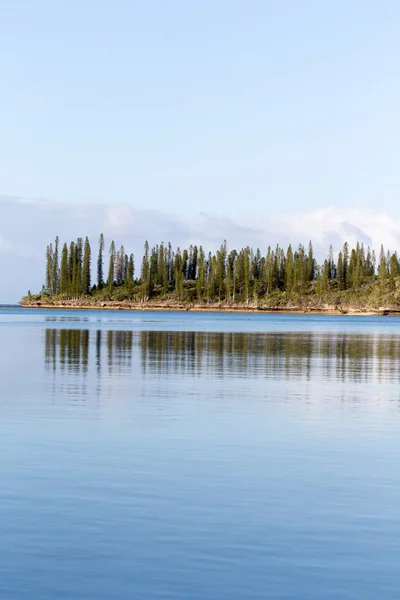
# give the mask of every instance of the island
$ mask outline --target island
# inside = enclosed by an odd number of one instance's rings
[[[124,246],[116,247],[113,240],[109,247],[107,264],[105,264],[105,237],[100,233],[96,264],[96,282],[92,284],[92,249],[88,237],[60,245],[58,236],[46,249],[45,282],[40,293],[29,293],[19,301],[23,307],[101,309],[228,311],[322,313],[333,314],[400,314],[400,266],[397,252],[388,252],[381,246],[378,258],[374,250],[359,242],[352,249],[346,241],[336,256],[330,246],[321,265],[316,261],[312,241],[306,246],[268,247],[266,253],[246,247],[229,250],[225,240],[216,252],[206,254],[202,246],[192,245],[185,249],[173,248],[171,243],[160,243],[151,248],[146,240],[137,275],[135,256],[126,253]]]

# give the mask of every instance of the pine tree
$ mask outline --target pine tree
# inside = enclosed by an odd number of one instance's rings
[[[384,249],[382,244],[380,252],[380,257],[378,271],[378,276],[380,283],[381,288],[381,292],[383,292],[385,287],[386,281],[388,277],[388,268],[387,264]]]
[[[91,249],[88,237],[86,237],[84,246],[83,269],[83,283],[82,287],[83,291],[83,294],[87,295],[90,293],[91,283]]]
[[[198,301],[202,300],[204,295],[205,281],[205,255],[202,246],[199,247],[198,270],[198,275],[196,283]]]
[[[71,240],[69,251],[69,257],[68,280],[68,292],[70,295],[74,295],[74,275],[76,270],[75,261],[75,243]]]
[[[395,252],[391,255],[389,265],[390,274],[390,277],[393,278],[397,277],[399,274],[399,263],[397,255],[397,252]]]
[[[217,253],[216,260],[216,267],[215,280],[219,302],[220,301],[224,292],[225,285],[224,284],[226,273],[227,246],[226,239]]]
[[[343,246],[343,254],[342,258],[343,262],[343,269],[344,289],[345,289],[350,286],[349,275],[349,247],[347,242],[345,242]]]
[[[134,282],[134,256],[135,255],[131,254],[130,255],[127,267],[127,282],[128,288],[131,292],[132,291]]]
[[[68,248],[65,242],[62,249],[61,257],[60,278],[60,294],[67,294],[69,290],[68,266]]]
[[[181,253],[180,249],[178,248],[175,255],[174,271],[175,277],[175,290],[177,294],[179,299],[181,300],[183,295],[184,269],[184,264]]]
[[[390,286],[391,290],[394,290],[396,286],[396,278],[399,274],[399,263],[396,251],[395,253],[394,253],[390,256],[389,265],[389,270]]]
[[[144,248],[144,255],[142,260],[141,275],[141,296],[142,300],[147,301],[149,297],[150,291],[150,280],[149,257],[149,245],[146,240]]]
[[[82,266],[83,254],[83,241],[81,237],[78,237],[75,246],[75,251],[76,255],[75,262],[74,285],[74,292],[76,296],[81,296],[83,289],[83,270]]]
[[[244,286],[243,290],[244,298],[247,304],[249,302],[250,294],[250,266],[249,261],[250,249],[247,247],[244,251]]]
[[[310,239],[308,248],[307,267],[307,277],[308,281],[312,281],[315,277],[315,262],[312,243]]]
[[[115,276],[115,270],[116,250],[114,240],[112,240],[109,250],[109,264],[108,275],[107,284],[111,291],[112,287],[113,288]]]
[[[124,279],[125,257],[125,250],[123,245],[122,244],[119,250],[116,254],[115,265],[115,274],[116,284],[120,286],[123,283]]]
[[[327,292],[329,288],[330,270],[330,263],[329,259],[325,259],[323,266],[322,273],[321,285],[321,289],[325,292]]]
[[[55,295],[59,293],[59,280],[60,276],[59,269],[59,240],[58,235],[55,239],[55,244],[53,256],[52,266],[53,270],[52,275],[52,288]]]
[[[104,282],[103,264],[104,242],[104,238],[103,233],[100,234],[99,243],[99,247],[97,263],[97,286],[100,291],[103,288]]]
[[[274,264],[274,254],[270,247],[269,245],[266,257],[266,293],[269,294],[272,292],[273,288]]]
[[[234,302],[234,296],[235,292],[234,287],[234,270],[235,262],[237,255],[236,250],[232,250],[228,255],[226,271],[226,298],[229,303],[233,299]]]
[[[187,279],[188,269],[188,252],[185,248],[182,253],[182,271],[183,279]]]
[[[46,249],[46,268],[45,289],[47,294],[52,295],[53,293],[53,256],[52,243]]]
[[[343,263],[343,256],[342,251],[340,251],[338,257],[337,269],[337,273],[339,284],[339,289],[344,291],[345,287],[345,277]]]
[[[155,284],[157,283],[158,271],[158,261],[159,249],[157,245],[151,249],[149,261],[149,296],[153,292]]]
[[[129,261],[128,255],[125,253],[124,259],[123,278],[123,283],[125,284],[127,280],[128,267]]]
[[[329,270],[329,279],[331,280],[336,279],[337,275],[337,268],[335,264],[334,257],[334,255],[332,245],[330,245],[328,256]]]
[[[285,272],[285,277],[284,282],[285,288],[289,293],[292,289],[293,285],[293,255],[292,246],[289,244],[287,251],[286,259]]]
[[[198,253],[198,249],[196,244],[193,248],[192,263],[191,274],[190,279],[192,280],[196,280],[197,274]]]
[[[375,275],[376,269],[376,262],[377,262],[376,258],[376,254],[374,248],[372,251],[372,275]]]
[[[210,252],[207,259],[206,294],[207,302],[211,302],[214,300],[216,293],[216,281],[217,261],[215,256],[212,256]]]
[[[164,243],[162,242],[159,247],[158,252],[158,259],[157,270],[156,283],[165,289],[167,277],[166,264],[166,260]]]
[[[364,273],[366,277],[368,277],[373,276],[374,272],[374,269],[372,261],[371,250],[369,246],[368,246],[366,259],[365,264],[365,269]]]

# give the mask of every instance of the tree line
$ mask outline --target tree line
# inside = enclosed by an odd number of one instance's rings
[[[378,260],[374,250],[359,243],[352,249],[346,241],[336,257],[331,246],[323,263],[317,264],[311,240],[306,249],[301,243],[295,250],[290,243],[286,250],[278,245],[264,254],[247,246],[239,250],[229,250],[225,240],[216,252],[206,254],[202,246],[192,245],[187,249],[173,249],[170,242],[158,244],[150,248],[146,240],[141,260],[139,277],[135,277],[135,262],[133,254],[127,254],[123,245],[117,249],[113,240],[109,246],[107,276],[105,276],[106,261],[104,235],[100,234],[97,254],[96,283],[92,284],[92,252],[88,237],[62,244],[61,252],[58,236],[46,249],[46,277],[42,292],[53,296],[59,294],[70,297],[81,297],[95,294],[99,292],[110,293],[117,288],[125,290],[127,298],[145,301],[157,295],[173,292],[178,299],[183,299],[185,292],[190,288],[192,300],[208,301],[246,302],[259,299],[278,290],[289,294],[295,292],[301,293],[313,283],[321,294],[334,285],[339,290],[357,288],[367,281],[377,277],[384,286],[389,281],[393,287],[395,278],[400,272],[399,260],[396,252],[386,252],[381,245]]]

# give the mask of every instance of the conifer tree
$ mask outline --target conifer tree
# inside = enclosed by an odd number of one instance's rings
[[[249,302],[250,294],[250,268],[249,259],[250,251],[248,247],[244,250],[244,256],[243,254],[244,262],[244,286],[243,291],[244,295],[244,299],[247,303]]]
[[[45,289],[47,294],[52,295],[53,293],[53,254],[52,243],[46,249],[46,280]]]
[[[75,290],[74,289],[74,275],[76,270],[75,261],[75,245],[74,241],[71,241],[69,251],[69,255],[68,284],[68,292],[70,295],[74,295]]]
[[[59,240],[58,235],[55,239],[55,245],[54,249],[52,265],[53,269],[52,278],[52,284],[53,294],[59,294],[59,276],[60,278],[59,269]]]
[[[103,261],[104,245],[104,238],[103,233],[100,234],[99,243],[99,247],[97,263],[97,285],[98,289],[102,290],[104,283]]]
[[[226,299],[229,301],[234,300],[234,296],[235,292],[234,287],[234,267],[237,254],[236,250],[232,250],[229,254],[227,259],[226,274]]]
[[[74,292],[76,296],[81,296],[83,289],[83,275],[82,277],[83,271],[82,265],[83,253],[83,241],[81,237],[78,237],[75,246],[75,251],[76,255],[75,262],[74,285]]]
[[[149,257],[149,245],[146,240],[144,248],[144,254],[142,262],[141,273],[141,294],[142,300],[146,301],[149,297],[150,291],[150,280]]]
[[[350,285],[349,276],[349,247],[347,242],[345,242],[343,246],[343,256],[342,254],[343,269],[344,289],[345,289]]]
[[[329,259],[325,259],[323,266],[322,273],[321,285],[321,289],[325,292],[327,292],[329,288],[330,270],[331,270],[330,261]]]
[[[166,288],[166,284],[168,279],[166,264],[166,259],[164,243],[161,241],[158,251],[157,273],[156,282],[164,289]]]
[[[127,267],[127,280],[128,286],[131,290],[133,288],[134,278],[134,256],[131,252],[129,259]]]
[[[198,253],[198,249],[196,244],[193,248],[192,261],[191,275],[190,278],[192,280],[196,280],[197,273]]]
[[[343,256],[342,251],[340,251],[338,257],[337,270],[339,285],[339,289],[341,290],[345,289],[345,279],[343,263]]]
[[[203,299],[205,284],[205,255],[202,246],[199,247],[198,271],[198,275],[196,283],[198,301],[201,301]]]
[[[159,249],[157,245],[151,249],[149,261],[149,294],[151,294],[158,279],[158,265]]]
[[[313,248],[311,240],[310,239],[308,248],[307,267],[307,277],[308,281],[312,281],[315,277],[315,262]]]
[[[183,292],[184,270],[184,262],[183,262],[180,249],[178,248],[175,254],[174,272],[175,276],[175,290],[180,300],[182,299]]]
[[[61,257],[60,278],[60,294],[67,294],[69,291],[68,267],[68,248],[65,242],[62,249]]]
[[[126,283],[127,279],[128,268],[129,260],[128,256],[125,252],[124,260],[123,277],[123,283]]]
[[[285,270],[285,279],[284,281],[285,289],[290,292],[292,290],[293,284],[293,255],[292,246],[289,244],[287,251]]]
[[[365,276],[369,277],[373,276],[374,272],[374,269],[372,259],[371,250],[369,246],[368,246],[365,264]]]
[[[185,248],[182,253],[182,271],[183,279],[187,279],[188,265],[188,252]]]
[[[116,254],[115,263],[115,276],[117,286],[122,284],[124,280],[125,258],[125,250],[123,245],[122,244],[119,250]]]
[[[207,266],[206,289],[206,294],[207,302],[210,302],[214,300],[216,293],[216,280],[217,262],[216,257],[209,253],[207,261]]]
[[[391,255],[389,263],[390,285],[392,290],[394,290],[396,286],[395,281],[396,277],[399,275],[399,263],[397,255],[397,253],[396,252]]]
[[[377,262],[376,258],[376,254],[374,248],[372,251],[372,275],[375,275],[376,269],[376,262]]]
[[[381,245],[380,256],[378,271],[378,276],[380,283],[381,287],[381,291],[384,291],[385,285],[388,275],[388,268],[387,264],[384,250],[383,245]]]
[[[269,294],[272,292],[273,288],[273,280],[274,264],[274,260],[273,251],[272,251],[270,246],[269,246],[267,251],[266,260],[266,293]]]
[[[109,264],[108,275],[107,284],[111,291],[112,287],[113,288],[115,276],[115,270],[116,250],[114,240],[111,241],[109,252]]]
[[[91,249],[88,237],[86,237],[84,246],[83,269],[83,280],[82,284],[83,292],[86,296],[90,293],[91,283]]]
[[[329,280],[336,279],[337,275],[337,268],[335,264],[334,257],[334,255],[332,245],[330,245],[328,256],[329,270]]]
[[[215,280],[218,296],[219,301],[221,301],[221,298],[225,290],[224,289],[225,285],[224,284],[226,273],[227,246],[226,239],[217,253],[216,259]]]
[[[167,255],[168,276],[168,279],[170,282],[173,281],[173,255],[171,242],[168,242]]]

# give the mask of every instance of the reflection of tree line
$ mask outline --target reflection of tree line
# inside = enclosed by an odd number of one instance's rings
[[[223,375],[240,375],[240,373],[271,376],[311,377],[319,374],[323,377],[334,377],[343,379],[366,380],[379,376],[399,378],[400,336],[375,335],[291,333],[232,333],[153,331],[134,333],[130,331],[110,331],[98,330],[94,332],[81,329],[47,329],[45,339],[45,364],[50,367],[86,372],[88,368],[90,343],[95,344],[95,358],[98,371],[106,365],[109,372],[129,369],[132,363],[133,345],[137,346],[140,351],[142,371],[148,374],[181,374],[200,375],[208,371]]]
[[[400,336],[337,334],[288,333],[269,333],[265,334],[251,333],[162,332],[146,331],[140,333],[141,359],[143,371],[149,373],[201,374],[210,371],[226,376],[237,376],[241,374],[260,376],[283,376],[311,378],[319,373],[323,377],[358,380],[367,380],[377,376],[400,378]]]
[[[77,329],[46,329],[45,338],[45,366],[56,368],[58,364],[62,370],[87,372],[89,361],[89,352],[91,333],[95,342],[95,353],[97,369],[101,369],[103,357],[105,356],[110,371],[115,367],[120,368],[124,366],[130,366],[132,357],[133,333],[129,331],[106,331],[98,330],[94,333],[89,330]]]
[[[86,371],[88,366],[89,346],[89,331],[81,329],[46,329],[45,336],[45,362],[48,366],[52,365],[55,369],[58,363],[62,369],[66,367],[72,370],[79,371]]]

